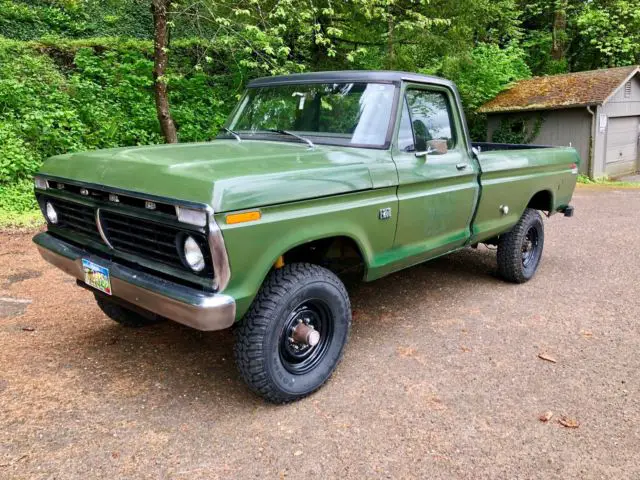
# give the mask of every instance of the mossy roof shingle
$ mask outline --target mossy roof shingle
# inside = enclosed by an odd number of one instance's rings
[[[518,82],[510,88],[503,91],[479,108],[479,113],[488,113],[555,109],[600,104],[606,100],[633,72],[638,70],[637,66],[621,67],[550,76],[536,77]]]

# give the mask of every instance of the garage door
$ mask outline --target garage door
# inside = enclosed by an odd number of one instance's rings
[[[638,170],[638,145],[640,117],[637,116],[633,117],[628,117],[610,118],[607,135],[606,168],[607,175],[612,176],[620,175],[634,172]]]

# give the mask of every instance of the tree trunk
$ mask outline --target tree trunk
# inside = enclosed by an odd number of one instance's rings
[[[152,8],[154,24],[154,68],[153,72],[155,101],[158,120],[166,143],[178,143],[177,134],[175,125],[170,112],[166,79],[165,77],[168,60],[168,28],[167,21],[168,11],[173,0],[153,0],[152,4]]]
[[[553,59],[558,61],[564,59],[566,46],[566,41],[567,37],[566,33],[567,21],[567,16],[566,12],[568,0],[556,0],[555,4],[552,37],[553,41],[552,46],[551,55]]]
[[[387,14],[387,65],[389,69],[394,69],[396,61],[395,59],[394,30],[394,17],[393,17],[391,5],[389,4]]]

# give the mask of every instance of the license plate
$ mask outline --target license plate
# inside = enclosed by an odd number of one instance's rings
[[[112,294],[110,280],[109,270],[86,259],[82,259],[82,263],[85,276],[85,283],[100,291],[110,295]]]

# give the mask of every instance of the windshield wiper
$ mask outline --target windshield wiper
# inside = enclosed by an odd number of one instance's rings
[[[226,127],[221,127],[221,129],[233,136],[238,142],[240,142],[242,141],[240,135],[236,132]]]
[[[289,135],[294,137],[308,144],[309,148],[315,148],[315,146],[310,140],[306,138],[289,131],[280,129],[265,129],[268,131],[281,134]]]

